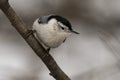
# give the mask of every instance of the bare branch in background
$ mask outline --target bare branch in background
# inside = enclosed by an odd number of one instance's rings
[[[113,54],[118,61],[119,64],[120,58],[120,53],[119,55],[120,49],[120,43],[118,39],[112,34],[108,31],[106,30],[102,31],[99,31],[100,34],[99,35],[100,38],[107,47]]]
[[[29,31],[27,28],[26,24],[20,19],[10,5],[9,6],[8,0],[0,0],[0,7],[1,9],[10,21],[13,26],[21,35],[29,45],[34,51],[42,60],[50,71],[51,72],[50,74],[57,80],[70,80],[70,79],[59,67],[55,61],[52,57],[43,47],[37,40],[33,35],[34,34],[32,34],[27,37],[26,36],[26,35]]]

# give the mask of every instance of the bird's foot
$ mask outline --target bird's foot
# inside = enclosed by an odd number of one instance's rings
[[[25,34],[24,37],[26,38],[30,36],[32,34],[36,32],[35,30],[29,29],[28,30]]]
[[[48,48],[47,51],[49,52],[51,48]]]
[[[63,44],[66,40],[66,37],[63,41]]]

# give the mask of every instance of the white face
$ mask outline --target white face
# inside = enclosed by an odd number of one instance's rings
[[[70,36],[71,32],[68,28],[69,27],[67,27],[60,22],[59,23],[56,19],[52,19],[47,23],[52,27],[53,27],[54,30],[61,33],[69,34]]]

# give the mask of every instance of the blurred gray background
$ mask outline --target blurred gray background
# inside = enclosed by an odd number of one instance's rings
[[[59,47],[50,51],[50,53],[55,59],[58,64],[65,73],[73,80],[119,80],[120,78],[120,65],[119,61],[120,57],[120,35],[119,37],[120,31],[120,0],[10,0],[10,4],[21,18],[26,22],[29,27],[31,27],[34,20],[39,17],[44,15],[53,14],[57,14],[66,17],[72,24],[73,28],[77,31],[81,33],[80,35],[76,35],[74,34],[67,39],[66,42]],[[0,10],[0,80],[55,80],[49,75],[49,71],[41,60],[32,50],[18,33],[11,25],[9,21],[4,14]]]

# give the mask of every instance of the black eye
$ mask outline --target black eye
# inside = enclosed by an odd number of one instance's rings
[[[42,23],[40,19],[38,21],[39,24]]]
[[[63,30],[66,28],[62,27],[60,28]]]

